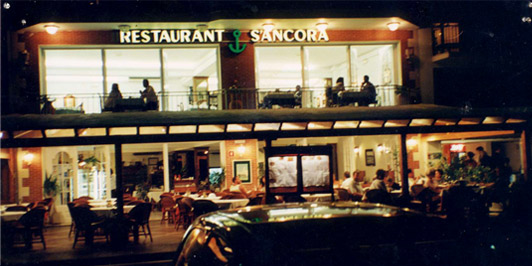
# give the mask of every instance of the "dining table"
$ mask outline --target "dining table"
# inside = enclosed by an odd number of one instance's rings
[[[313,194],[301,194],[301,197],[306,198],[304,199],[308,202],[331,202],[332,199],[331,194],[332,193],[317,193]]]
[[[217,204],[220,209],[232,209],[241,207],[245,207],[249,202],[249,199],[246,198],[242,199],[223,199],[219,196],[215,196],[214,194],[206,195],[205,196],[197,194],[192,194],[188,195],[195,200],[209,200]]]
[[[1,221],[4,222],[10,222],[19,220],[23,215],[27,213],[28,212],[22,211],[11,211],[7,212],[3,211],[0,215],[1,217]]]

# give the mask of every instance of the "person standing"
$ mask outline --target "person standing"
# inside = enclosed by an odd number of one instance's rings
[[[158,99],[154,89],[153,88],[149,83],[150,82],[146,79],[143,80],[143,85],[145,89],[144,91],[140,91],[141,95],[141,99],[145,100],[146,106],[146,110],[158,110]]]
[[[369,81],[369,76],[365,74],[363,83],[361,85],[361,91],[364,95],[364,99],[358,104],[361,106],[368,106],[369,104],[370,103],[375,102],[376,96],[376,89],[374,85]]]
[[[488,168],[493,168],[492,161],[491,157],[488,155],[482,146],[479,146],[475,149],[478,151],[479,155],[479,162],[481,166],[490,167]]]

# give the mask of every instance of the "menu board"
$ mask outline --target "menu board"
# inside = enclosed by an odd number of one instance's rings
[[[275,156],[268,158],[269,172],[269,186],[273,188],[280,187],[297,187],[297,156]]]
[[[330,185],[330,177],[329,160],[329,156],[325,155],[310,155],[308,156],[301,156],[303,187],[326,187]]]

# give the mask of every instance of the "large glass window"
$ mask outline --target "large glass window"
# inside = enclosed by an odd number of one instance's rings
[[[319,47],[315,46],[310,46],[308,47],[304,47],[305,61],[305,83],[304,87],[308,88],[303,98],[303,105],[306,107],[321,107],[325,106],[325,88],[328,86],[334,85],[336,80],[340,77],[343,77],[345,85],[349,84],[348,67],[348,51],[347,46],[323,46]]]
[[[100,112],[100,101],[98,94],[102,94],[103,79],[101,50],[97,49],[80,49],[60,50],[51,49],[44,50],[45,66],[45,92],[54,102],[54,107],[57,108],[81,109],[82,106],[86,113]]]
[[[150,84],[159,95],[161,91],[161,66],[159,53],[159,49],[105,49],[106,64],[105,62],[107,81],[107,89],[110,90],[112,84],[117,83],[124,98],[125,97],[140,97],[139,91],[145,90],[142,82],[145,78],[149,80]]]
[[[56,49],[47,48],[43,49],[43,63],[44,85],[42,93],[55,100],[53,104],[57,111],[77,112],[82,110],[86,113],[99,113],[103,108],[105,96],[109,94],[113,83],[117,83],[124,98],[133,97],[140,97],[139,91],[144,90],[143,79],[148,79],[158,96],[160,110],[187,110],[193,108],[205,108],[216,109],[221,96],[217,93],[219,89],[219,67],[217,51],[216,47],[196,48],[163,48],[98,49]]]
[[[216,48],[194,48],[186,49],[163,49],[164,76],[165,82],[165,91],[167,102],[167,110],[173,111],[194,108],[198,108],[211,107],[217,104],[218,98],[216,92],[219,86],[218,73],[218,58]]]
[[[364,75],[368,75],[372,83],[376,86],[377,94],[377,99],[381,105],[395,105],[394,92],[394,86],[400,84],[400,65],[397,59],[398,51],[396,44],[366,44],[362,45],[316,45],[283,47],[277,46],[255,47],[256,61],[256,83],[260,91],[266,93],[277,88],[281,90],[293,90],[296,85],[303,84],[302,107],[324,107],[326,102],[325,87],[334,85],[339,77],[343,77],[346,89],[359,90]]]

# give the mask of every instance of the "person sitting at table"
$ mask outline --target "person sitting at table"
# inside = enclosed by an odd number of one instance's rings
[[[376,96],[376,89],[374,85],[369,81],[369,76],[365,74],[363,83],[361,85],[361,91],[364,95],[363,100],[359,101],[359,106],[368,106],[369,104],[370,103],[375,102]]]
[[[443,170],[441,169],[436,169],[435,171],[434,182],[437,184],[435,185],[439,185],[443,183]]]
[[[141,94],[141,99],[145,100],[146,106],[146,110],[157,110],[158,108],[158,100],[157,96],[153,87],[149,85],[149,81],[146,79],[143,80],[143,85],[146,89],[143,91],[139,91]]]
[[[388,192],[384,180],[386,176],[386,171],[382,169],[378,169],[376,172],[376,175],[373,181],[370,186],[369,190],[378,189],[378,190],[382,190]]]
[[[436,169],[430,169],[425,178],[423,182],[424,190],[419,193],[417,197],[421,200],[424,206],[427,206],[427,211],[433,211],[437,208],[437,204],[441,202],[440,190],[438,189],[438,185],[435,181],[434,178],[436,174]]]
[[[249,197],[249,194],[247,190],[241,185],[241,181],[239,177],[238,176],[234,176],[232,179],[232,183],[230,187],[229,191],[233,193],[241,193],[247,197]]]
[[[299,85],[297,85],[295,89],[296,90],[294,94],[295,102],[296,105],[301,106],[301,101],[302,97],[301,86]]]
[[[111,91],[106,100],[105,99],[104,109],[109,110],[111,110],[115,108],[117,100],[123,98],[121,93],[119,89],[119,87],[117,83],[114,83],[113,82]]]
[[[336,82],[335,86],[332,88],[331,95],[331,100],[332,105],[336,105],[339,104],[339,100],[338,97],[339,93],[345,91],[344,80],[344,78],[343,77],[339,77]]]
[[[385,182],[388,190],[390,192],[394,190],[400,190],[401,188],[401,186],[397,183],[395,181],[393,177],[387,176],[389,177],[385,178]]]
[[[353,176],[351,179],[347,170],[344,174],[345,179],[342,183],[340,187],[347,190],[351,195],[351,198],[356,201],[360,201],[362,199],[364,190],[363,189],[359,181],[360,181],[360,176],[357,171],[353,171]]]

